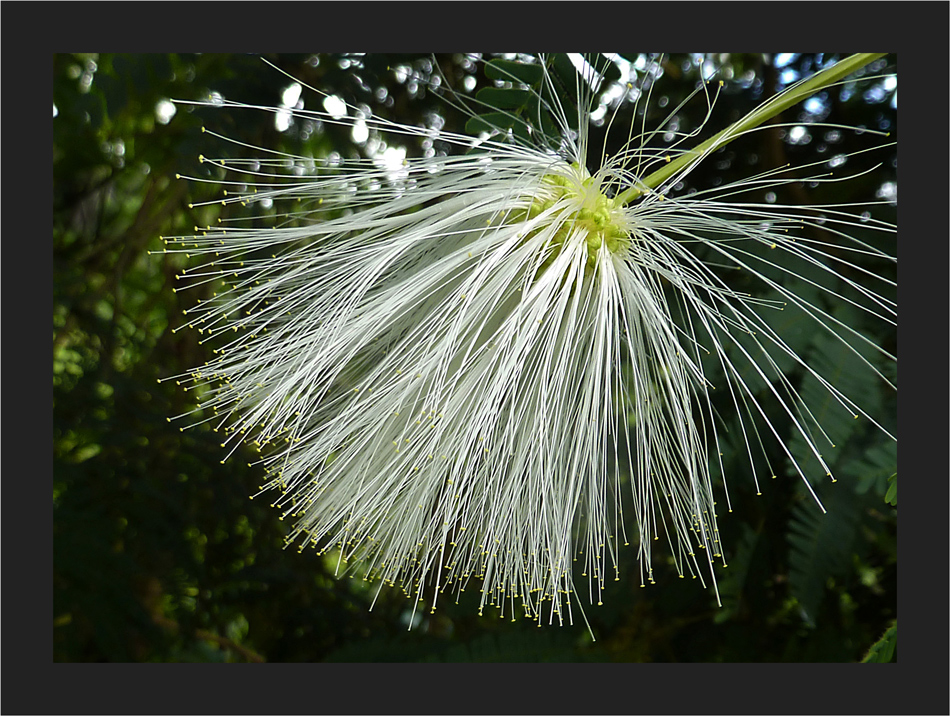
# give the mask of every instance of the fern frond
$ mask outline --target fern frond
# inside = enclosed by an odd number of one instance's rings
[[[811,499],[802,500],[794,509],[788,524],[787,539],[789,547],[789,584],[791,593],[801,607],[803,617],[807,624],[814,626],[817,613],[828,579],[843,574],[848,570],[856,541],[859,536],[859,526],[862,509],[861,501],[854,499],[854,493],[843,486],[833,486],[822,491],[822,499],[828,512],[823,514]]]

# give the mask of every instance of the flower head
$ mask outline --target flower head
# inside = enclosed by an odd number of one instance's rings
[[[853,215],[831,207],[760,205],[736,200],[742,190],[791,183],[779,171],[687,196],[671,190],[715,149],[686,146],[692,134],[658,150],[652,132],[630,128],[625,146],[592,169],[587,124],[590,78],[579,77],[577,130],[561,105],[547,105],[560,131],[523,141],[505,131],[488,138],[442,135],[469,153],[409,160],[396,171],[374,159],[326,165],[303,177],[284,170],[308,159],[271,152],[268,159],[206,160],[235,175],[225,202],[296,201],[295,208],[272,227],[234,225],[167,240],[169,247],[206,260],[185,273],[195,282],[227,280],[227,289],[188,312],[188,325],[219,341],[212,361],[184,378],[199,394],[201,417],[224,431],[226,447],[253,440],[270,479],[261,489],[294,525],[288,542],[337,552],[364,575],[436,605],[441,594],[479,583],[483,604],[557,623],[571,620],[581,601],[599,602],[605,580],[618,578],[616,551],[632,542],[641,561],[641,584],[653,579],[653,542],[665,536],[677,571],[701,577],[722,554],[717,525],[717,499],[711,468],[718,461],[721,419],[710,396],[725,392],[738,419],[741,442],[751,451],[773,430],[770,409],[791,422],[821,464],[821,424],[784,374],[790,364],[806,372],[856,417],[874,418],[787,345],[769,317],[791,305],[878,372],[857,335],[834,312],[785,283],[784,274],[887,322],[896,322],[896,308],[848,258],[850,252],[880,252],[849,236]],[[834,246],[805,237],[819,208]],[[359,120],[390,132],[413,134],[423,130],[370,118]],[[765,291],[754,295],[727,278],[741,270]],[[296,110],[327,122],[354,123],[352,116]],[[751,386],[761,378],[772,393],[768,409]],[[575,561],[588,581],[583,601],[576,596]],[[543,87],[552,89],[548,65],[540,64]],[[712,108],[709,87],[697,95]],[[669,164],[674,171],[647,182]]]

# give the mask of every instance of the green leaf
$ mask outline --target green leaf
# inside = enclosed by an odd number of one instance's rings
[[[476,93],[476,99],[491,108],[502,110],[507,109],[519,109],[526,106],[532,94],[529,90],[521,89],[506,89],[487,87],[480,90]]]
[[[895,472],[888,480],[888,488],[884,498],[887,503],[897,507],[897,475]]]
[[[568,96],[572,98],[575,94],[575,83],[579,80],[580,76],[576,68],[566,53],[557,53],[550,57],[549,64],[553,77],[560,80],[564,87],[569,90]]]
[[[494,112],[470,118],[465,125],[466,132],[473,134],[478,134],[484,132],[491,133],[497,131],[503,132],[520,121],[516,116],[510,113],[500,112]]]
[[[862,663],[889,663],[893,661],[896,649],[897,635],[897,620],[888,628],[877,642],[871,646],[864,658],[862,659]]]
[[[519,119],[512,125],[511,129],[513,134],[521,139],[525,142],[529,142],[531,139],[531,132],[528,124],[524,121]]]
[[[485,73],[488,78],[496,80],[516,82],[531,85],[540,82],[543,76],[543,69],[540,65],[523,62],[500,59],[494,59],[485,66]]]

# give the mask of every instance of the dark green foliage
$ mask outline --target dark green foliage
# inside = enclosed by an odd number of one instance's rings
[[[590,640],[582,634],[578,645],[578,636],[567,630],[535,628],[488,632],[460,642],[443,638],[407,633],[387,638],[375,638],[356,642],[333,653],[327,658],[328,662],[409,662],[452,663],[463,662],[506,663],[575,662],[588,660],[583,647]]]
[[[835,487],[819,491],[819,495],[827,512],[823,514],[813,501],[805,498],[792,510],[787,537],[789,548],[789,576],[790,594],[797,600],[806,624],[815,626],[814,617],[829,581],[849,571],[851,558],[858,546],[858,525],[863,505],[846,489]]]
[[[726,395],[716,406],[727,433],[720,448],[733,511],[718,497],[726,568],[716,568],[722,608],[697,579],[678,579],[661,541],[656,544],[655,584],[641,589],[634,544],[620,552],[621,581],[608,583],[602,607],[584,607],[596,642],[576,610],[574,627],[543,627],[521,619],[478,617],[478,589],[443,595],[434,614],[420,604],[417,627],[406,631],[412,604],[399,591],[335,576],[333,560],[283,547],[287,526],[265,500],[250,500],[263,476],[253,449],[243,446],[230,455],[208,423],[189,428],[189,420],[167,421],[194,409],[194,398],[166,378],[203,364],[211,350],[194,331],[176,331],[184,311],[214,288],[173,292],[187,259],[162,253],[161,235],[188,235],[241,209],[220,204],[219,175],[197,156],[247,156],[250,150],[212,138],[201,126],[251,145],[321,156],[360,157],[367,151],[345,127],[299,119],[281,133],[270,114],[180,106],[170,122],[162,124],[155,106],[166,99],[199,100],[215,90],[228,99],[276,107],[291,80],[252,55],[112,55],[56,55],[53,80],[54,268],[53,318],[54,486],[53,652],[55,661],[825,661],[892,660],[897,625],[878,637],[896,617],[896,445],[862,417],[857,420],[790,360],[776,356],[828,435],[809,433],[838,481],[832,485],[789,419],[775,417],[779,438],[763,433],[761,453],[749,457],[740,446],[738,423]],[[267,59],[303,82],[385,118],[453,132],[507,130],[530,139],[557,132],[543,104],[526,91],[538,88],[540,67],[499,56],[266,55]],[[762,317],[801,355],[891,431],[896,431],[896,396],[846,348],[811,325],[800,308],[790,305],[783,311],[763,310]],[[708,187],[783,164],[813,162],[880,142],[861,135],[794,146],[776,131],[739,140],[695,172],[679,191]],[[779,70],[758,54],[716,58],[736,79],[725,84],[710,129],[730,123],[779,88]],[[663,57],[645,121],[653,127],[697,87],[698,68],[689,55]],[[861,180],[814,187],[813,203],[872,199],[882,181],[896,180],[895,149],[849,161],[848,171],[884,165]],[[876,126],[885,120],[896,139],[896,110],[861,99],[861,86],[846,99],[831,91],[827,121]],[[569,109],[580,75],[565,55],[555,55],[548,66]],[[409,157],[449,149],[438,137],[409,139],[380,132],[374,139],[405,147]],[[700,126],[706,111],[701,102],[678,112],[682,132]],[[781,446],[787,445],[828,511],[821,514]],[[801,55],[787,67],[805,73],[832,61],[832,56]],[[833,304],[822,308],[866,331],[874,324]],[[614,127],[644,120],[625,104],[614,119]],[[607,70],[604,86],[620,75],[602,56],[588,56],[589,63]],[[868,336],[896,353],[896,331]],[[770,406],[766,380],[754,378],[764,406]],[[304,107],[319,106],[323,98],[303,90]],[[741,291],[744,278],[725,268],[722,274]],[[858,346],[894,382],[896,372]],[[894,220],[893,207],[881,206],[880,219]],[[788,186],[779,202],[800,200]],[[603,138],[603,128],[592,129],[592,147]],[[446,85],[459,90],[460,100],[446,95]],[[176,172],[206,181],[175,180]],[[805,110],[782,118],[795,123]]]

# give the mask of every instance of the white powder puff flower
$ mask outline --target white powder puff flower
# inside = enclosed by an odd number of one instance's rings
[[[821,464],[822,428],[781,370],[791,364],[808,373],[855,416],[874,417],[794,352],[771,326],[767,316],[792,305],[877,372],[864,344],[884,353],[816,303],[786,288],[781,275],[807,265],[812,273],[797,278],[887,323],[896,323],[896,304],[880,295],[881,281],[849,262],[849,254],[880,253],[848,235],[856,219],[842,208],[743,204],[740,193],[791,182],[778,171],[683,197],[669,191],[730,136],[695,147],[688,136],[657,150],[651,132],[626,127],[627,145],[590,172],[587,84],[578,81],[579,133],[560,106],[547,106],[561,132],[526,142],[501,134],[484,141],[442,133],[467,154],[409,160],[396,169],[374,160],[342,161],[301,177],[283,169],[305,158],[270,151],[263,160],[205,160],[240,175],[224,201],[296,203],[272,228],[231,226],[166,240],[169,248],[204,260],[185,274],[195,283],[226,279],[227,289],[187,312],[189,325],[218,340],[212,361],[180,380],[199,396],[199,420],[213,421],[232,449],[243,439],[261,446],[269,481],[262,489],[294,524],[289,542],[338,552],[342,562],[435,608],[438,599],[472,585],[481,590],[481,603],[551,623],[570,622],[585,602],[599,603],[605,580],[618,578],[617,551],[629,543],[639,553],[641,583],[653,580],[653,541],[664,537],[679,574],[708,575],[722,552],[717,529],[717,491],[709,470],[719,459],[719,421],[711,393],[728,394],[750,453],[771,433],[775,409],[793,424]],[[331,111],[293,110],[299,116],[415,136],[425,131],[330,107]],[[755,278],[767,297],[733,290],[727,277],[737,269]],[[819,210],[834,247],[805,238]],[[757,375],[773,392],[768,410],[749,384]],[[894,227],[870,221],[863,226],[886,234]],[[707,86],[693,100],[715,103]],[[575,586],[575,565],[588,583]],[[551,78],[541,62],[544,88]]]

